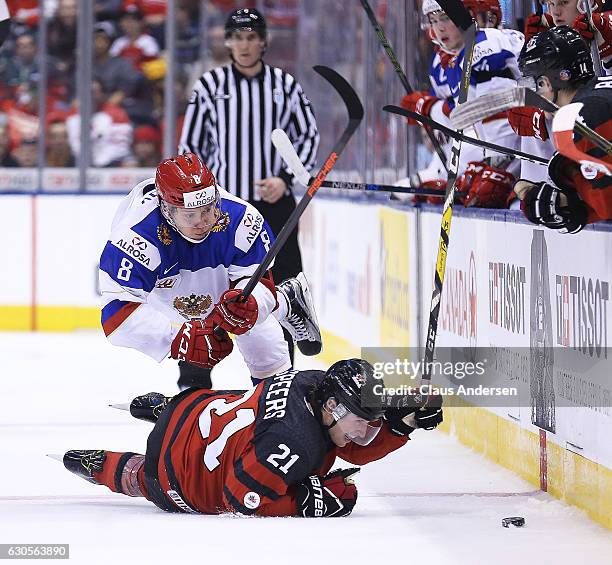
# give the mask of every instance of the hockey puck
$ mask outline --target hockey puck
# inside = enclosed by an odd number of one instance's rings
[[[517,527],[522,527],[525,523],[525,519],[522,517],[508,517],[502,519],[502,526],[506,528],[508,528],[510,524],[511,524]]]

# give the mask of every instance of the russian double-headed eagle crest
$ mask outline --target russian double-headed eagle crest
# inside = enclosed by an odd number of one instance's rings
[[[192,294],[187,297],[175,297],[173,304],[174,308],[183,316],[187,319],[202,317],[212,304],[212,297],[209,295],[200,295]]]
[[[220,217],[216,224],[212,227],[211,231],[217,233],[215,232],[220,232],[226,229],[230,222],[230,217],[228,212],[223,212]]]
[[[172,239],[170,229],[167,224],[163,223],[157,227],[157,233],[158,237],[162,244],[167,246],[172,243]]]

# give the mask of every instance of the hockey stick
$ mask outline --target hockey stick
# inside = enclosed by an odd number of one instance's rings
[[[517,150],[488,142],[467,136],[462,133],[447,127],[427,117],[411,111],[396,106],[388,105],[383,107],[383,110],[392,113],[411,118],[422,123],[428,124],[435,129],[439,130],[446,135],[452,138],[455,138],[472,145],[485,148],[500,153],[515,157],[523,160],[546,165],[548,164],[548,160],[544,158]]]
[[[379,39],[379,40],[389,59],[407,94],[411,94],[414,91],[409,82],[392,48],[387,39],[382,27],[378,22],[372,8],[367,0],[360,0],[362,6]],[[436,138],[432,130],[426,127],[425,130],[431,142],[434,149],[447,172],[449,171],[447,164],[447,158],[440,144]]]
[[[439,244],[436,261],[436,266],[425,348],[423,370],[421,382],[425,383],[431,381],[431,376],[441,299],[449,241],[453,205],[455,193],[462,140],[454,138],[452,144],[445,202],[443,206]],[[458,101],[459,106],[464,104],[467,100],[471,76],[473,57],[477,27],[461,0],[437,0],[446,14],[461,31],[464,38],[464,51],[463,66]]]
[[[311,181],[310,175],[298,155],[292,143],[284,130],[280,129],[274,129],[271,136],[272,142],[283,159],[291,169],[298,181],[307,187]],[[321,186],[331,188],[353,190],[379,192],[392,192],[412,194],[424,196],[440,196],[440,192],[432,189],[420,189],[412,187],[373,184],[367,183],[356,183],[344,181],[326,181],[322,182]]]
[[[579,113],[583,106],[583,103],[572,103],[559,109],[554,116],[552,125],[555,144],[561,154],[570,159],[580,164],[584,174],[591,170],[594,178],[599,172],[605,175],[612,176],[611,164],[603,161],[582,151],[576,147],[573,137],[573,133]]]
[[[280,250],[297,224],[304,211],[322,184],[325,178],[334,166],[339,156],[363,119],[364,112],[362,104],[354,90],[344,78],[331,68],[319,65],[313,67],[315,71],[328,81],[341,97],[348,111],[349,123],[322,166],[314,180],[309,184],[306,192],[295,209],[287,220],[273,244],[241,293],[243,299],[249,296]]]
[[[591,0],[582,0],[585,7],[585,13],[594,36],[590,43],[591,54],[595,72],[595,74],[600,77],[604,75],[602,63],[597,42],[597,29],[594,24],[591,4]]]
[[[471,126],[489,116],[515,107],[526,106],[535,106],[547,112],[554,114],[559,108],[554,104],[531,89],[523,87],[515,87],[510,89],[482,96],[465,104],[461,108],[457,107],[452,112],[450,118],[454,126],[459,129]],[[590,140],[597,146],[608,154],[612,154],[612,143],[587,126],[578,121],[575,125],[575,130],[582,135]]]

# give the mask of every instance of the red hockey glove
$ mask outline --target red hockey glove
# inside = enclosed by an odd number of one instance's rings
[[[446,188],[446,181],[442,179],[436,179],[427,181],[421,183],[417,188],[422,189],[431,189],[439,191],[442,195],[440,197],[434,196],[423,196],[417,195],[414,197],[414,201],[419,203],[422,202],[426,202],[434,204],[443,204],[444,200],[444,196]]]
[[[213,325],[208,321],[193,320],[185,322],[171,344],[170,356],[175,359],[187,361],[205,368],[212,368],[231,353],[233,348],[233,342],[225,332],[220,338],[213,331]]]
[[[463,174],[458,178],[457,183],[457,190],[467,194],[471,188],[476,177],[481,174],[487,165],[485,163],[478,161],[472,161],[468,163]]]
[[[305,517],[341,517],[349,515],[352,511],[357,501],[357,489],[352,477],[359,471],[358,467],[336,470],[323,477],[315,475],[307,477],[298,487],[296,496],[298,515]]]
[[[465,207],[500,208],[506,208],[509,194],[511,193],[516,180],[514,176],[503,169],[487,166],[474,180],[466,198],[465,203]]]
[[[258,307],[256,299],[251,295],[244,301],[233,301],[242,294],[240,289],[231,289],[225,291],[211,313],[207,318],[215,325],[223,329],[236,335],[241,335],[252,329],[257,320],[258,314]]]
[[[462,191],[469,191],[464,203],[466,207],[501,208],[506,208],[508,197],[512,190],[516,179],[513,175],[502,169],[489,166],[480,162],[470,162],[464,173],[460,179],[458,184]]]
[[[535,137],[545,142],[549,137],[546,124],[544,111],[535,107],[526,106],[511,108],[507,113],[509,123],[515,133],[520,136],[531,137]]]
[[[441,99],[431,95],[424,91],[416,91],[404,96],[401,101],[400,104],[402,108],[412,111],[429,118],[433,105]],[[443,106],[443,110],[446,115],[450,115],[451,110],[447,102],[445,100]],[[406,118],[408,124],[412,125],[416,125],[419,123],[411,118]]]
[[[593,25],[603,38],[604,42],[598,46],[601,58],[604,59],[612,55],[612,10],[605,12],[595,12],[592,14],[593,20]],[[581,14],[574,22],[572,27],[580,34],[585,41],[589,42],[595,40],[595,32],[589,22],[586,14]]]
[[[524,32],[525,36],[525,41],[527,41],[538,33],[545,31],[554,26],[553,17],[548,13],[540,15],[533,13],[526,19]]]

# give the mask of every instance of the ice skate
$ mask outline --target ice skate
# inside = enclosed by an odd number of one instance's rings
[[[66,469],[76,475],[81,477],[91,483],[99,485],[101,483],[96,480],[94,476],[94,472],[101,473],[106,459],[106,452],[103,450],[69,450],[64,455],[62,461]]]
[[[128,411],[135,418],[152,423],[156,423],[161,413],[172,399],[174,397],[167,397],[160,393],[155,392],[151,392],[135,397],[129,404],[123,403],[110,404],[109,406],[118,409]]]
[[[285,280],[276,287],[287,298],[288,308],[288,313],[285,319],[280,320],[281,325],[291,334],[301,353],[307,356],[317,355],[322,350],[322,339],[314,305],[306,277],[303,273],[299,273],[297,277]]]
[[[135,397],[132,401],[129,409],[132,416],[138,419],[152,423],[156,423],[159,417],[168,404],[172,399],[172,397],[167,397],[160,393],[155,392],[151,392]]]

